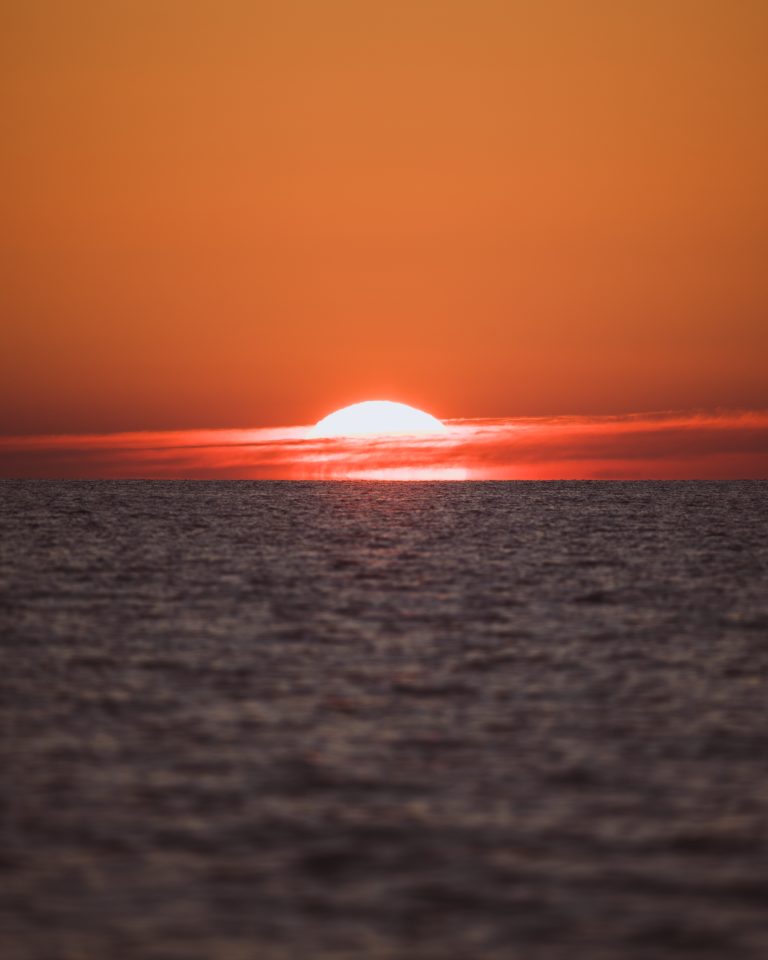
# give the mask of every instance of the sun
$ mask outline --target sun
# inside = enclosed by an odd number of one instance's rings
[[[447,428],[441,421],[427,413],[411,406],[401,403],[382,400],[375,400],[357,403],[335,411],[319,421],[311,430],[310,435],[319,438],[339,437],[444,434],[448,432]]]

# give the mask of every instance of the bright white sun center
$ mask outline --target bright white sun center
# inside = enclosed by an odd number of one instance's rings
[[[386,435],[445,434],[448,430],[441,421],[427,413],[405,404],[388,401],[366,401],[348,406],[334,412],[322,419],[312,428],[311,435],[315,437],[332,437]]]

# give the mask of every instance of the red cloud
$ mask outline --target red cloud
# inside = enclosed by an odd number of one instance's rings
[[[758,478],[768,476],[768,412],[639,414],[616,417],[575,417],[449,421],[447,436],[420,438],[309,439],[307,428],[157,432],[98,435],[0,438],[0,475],[7,478],[216,478],[329,479],[346,478],[441,479]]]

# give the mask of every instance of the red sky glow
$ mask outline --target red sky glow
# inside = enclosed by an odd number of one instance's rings
[[[226,430],[188,430],[76,435],[0,437],[0,476],[7,478],[305,479],[477,480],[528,479],[716,479],[768,477],[768,411],[687,414],[658,413],[617,416],[455,420],[447,421],[448,434],[435,437],[311,438],[307,426]]]

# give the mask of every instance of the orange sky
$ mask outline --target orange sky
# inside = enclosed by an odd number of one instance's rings
[[[0,433],[68,433],[309,423],[346,403],[379,396],[412,403],[444,418],[616,414],[639,410],[768,408],[768,56],[768,4],[763,0],[406,0],[19,0],[0,7],[2,230],[0,234]]]

